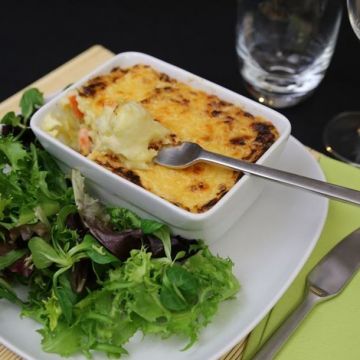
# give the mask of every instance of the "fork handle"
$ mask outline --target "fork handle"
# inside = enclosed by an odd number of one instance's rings
[[[263,347],[256,353],[252,360],[269,360],[273,359],[283,345],[306,316],[313,308],[316,304],[318,302],[322,300],[319,296],[310,291],[309,291],[307,295],[303,301],[293,312],[280,326],[270,337]]]
[[[331,198],[358,205],[360,205],[360,191],[355,190],[336,185],[322,181],[291,173],[257,164],[235,159],[229,157],[203,150],[202,151],[198,159],[200,160],[216,164],[227,167],[270,180],[283,184],[299,188]]]

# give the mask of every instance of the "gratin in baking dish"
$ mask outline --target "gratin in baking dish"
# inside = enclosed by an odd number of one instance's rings
[[[108,73],[116,67],[125,68],[140,64],[148,65],[152,68],[194,88],[216,96],[222,100],[240,107],[243,111],[262,118],[272,123],[278,131],[279,136],[260,158],[257,163],[271,166],[275,164],[290,134],[290,125],[287,119],[279,113],[242,96],[148,55],[134,52],[128,52],[119,54],[81,80],[59,94],[36,113],[31,122],[32,129],[46,150],[56,157],[61,165],[79,169],[86,177],[93,192],[97,194],[105,203],[129,208],[146,217],[157,218],[165,222],[172,228],[174,232],[187,237],[199,237],[211,242],[219,238],[244,212],[256,199],[260,194],[264,184],[263,180],[249,176],[244,176],[207,211],[199,213],[192,213],[115,174],[109,170],[89,159],[72,149],[42,130],[42,124],[46,115],[53,111],[61,99],[74,89],[78,89],[96,76]]]

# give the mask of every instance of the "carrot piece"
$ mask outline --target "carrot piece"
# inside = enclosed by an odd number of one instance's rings
[[[69,103],[72,110],[75,116],[79,119],[83,119],[84,115],[80,110],[78,107],[78,103],[77,102],[76,97],[77,96],[73,95],[69,97]]]
[[[84,128],[80,128],[79,133],[79,144],[80,152],[84,155],[88,155],[90,152],[92,143],[90,138],[88,129]]]

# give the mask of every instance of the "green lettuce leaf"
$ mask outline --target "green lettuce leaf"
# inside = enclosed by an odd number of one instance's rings
[[[13,303],[20,305],[20,306],[24,304],[23,303],[18,297],[15,292],[16,291],[13,291],[11,287],[4,279],[0,277],[0,299],[5,299]]]
[[[127,209],[123,208],[108,208],[107,210],[110,216],[111,222],[114,227],[115,230],[120,231],[126,230],[129,229],[137,229],[141,228],[142,221],[141,220],[135,213]]]
[[[76,328],[76,346],[72,344],[70,348],[81,350],[89,355],[94,351],[103,351],[112,356],[118,356],[125,353],[124,345],[136,331],[140,331],[144,334],[156,334],[166,338],[175,335],[189,338],[188,346],[192,345],[198,338],[200,330],[210,322],[216,311],[220,302],[235,295],[239,288],[238,282],[231,272],[233,264],[229,260],[225,260],[211,254],[209,250],[204,246],[199,252],[185,261],[182,265],[174,264],[166,259],[154,259],[144,250],[133,250],[129,259],[114,269],[109,271],[109,278],[103,283],[101,288],[90,293],[74,305],[73,317],[72,322],[67,325],[71,328]],[[67,339],[57,328],[53,332],[49,329],[43,331],[44,339],[44,350],[59,353],[63,355],[71,355],[67,350],[61,349],[60,343],[64,346]],[[196,267],[201,264],[201,268]]]
[[[28,154],[21,143],[14,140],[13,138],[9,137],[0,137],[0,151],[7,159],[13,171],[14,170],[19,170],[21,167],[20,161],[24,161],[28,158]]]
[[[6,113],[0,121],[1,124],[7,125],[18,126],[20,123],[21,122],[19,117],[13,111],[11,112]]]
[[[78,296],[73,291],[67,274],[62,274],[59,278],[58,284],[54,291],[61,309],[62,313],[64,316],[67,323],[71,324],[73,317],[73,308],[78,300]]]
[[[86,244],[86,248],[84,250],[90,259],[95,263],[105,265],[103,264],[119,263],[120,261],[100,244],[94,237],[88,234],[83,238],[83,243]]]
[[[34,88],[30,88],[24,92],[20,101],[20,106],[23,117],[27,120],[32,116],[35,111],[43,105],[44,101],[43,95],[38,89]]]
[[[29,241],[28,245],[32,255],[32,259],[36,268],[40,269],[44,269],[50,267],[54,262],[62,266],[66,266],[71,265],[68,258],[60,255],[52,246],[43,239],[39,237],[34,237]]]
[[[20,249],[16,250],[11,250],[5,254],[1,256],[0,257],[0,270],[2,270],[10,266],[18,260],[22,258],[27,252],[27,249]]]
[[[70,327],[64,322],[59,322],[52,332],[50,328],[46,327],[38,331],[43,337],[41,344],[44,351],[51,353],[55,353],[65,357],[69,356],[82,351],[83,350],[82,339],[82,333],[78,326],[74,326]]]
[[[54,160],[49,157],[43,150],[38,149],[31,145],[30,150],[26,150],[21,143],[10,136],[6,137],[0,137],[0,189],[1,199],[0,212],[2,225],[8,229],[21,225],[32,224],[41,221],[48,225],[49,218],[53,216],[60,210],[62,206],[73,203],[73,197],[71,189],[67,186],[65,177],[61,172]]]
[[[166,270],[164,276],[163,283],[160,294],[160,299],[162,303],[167,309],[175,311],[182,311],[187,309],[194,305],[198,300],[198,295],[199,283],[196,277],[187,270],[179,265],[174,265]]]

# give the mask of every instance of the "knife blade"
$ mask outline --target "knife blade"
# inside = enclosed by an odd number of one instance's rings
[[[263,346],[254,356],[252,360],[268,360],[273,359],[276,354],[306,316],[313,308],[317,304],[322,301],[332,298],[340,294],[353,277],[360,267],[360,227],[342,240],[327,253],[312,270],[307,277],[307,293],[303,301],[270,337],[268,341]]]

